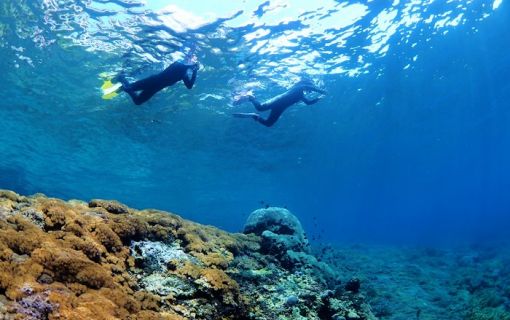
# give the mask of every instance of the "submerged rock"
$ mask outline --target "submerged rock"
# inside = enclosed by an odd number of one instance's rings
[[[299,221],[291,219],[291,223],[280,221],[280,227],[274,229],[269,225],[257,235],[230,234],[209,226],[203,226],[183,219],[171,213],[152,210],[134,210],[116,202],[98,200],[88,204],[80,201],[66,202],[41,196],[25,197],[6,191],[0,191],[0,318],[47,319],[221,319],[225,320],[304,319],[329,319],[333,316],[361,319],[374,319],[360,294],[332,294],[333,285],[325,279],[327,265],[322,265],[306,251],[308,245]],[[266,239],[262,234],[266,230],[271,233],[296,237],[297,241],[284,244],[286,258],[263,249]],[[290,217],[286,212],[281,211],[272,217]],[[288,265],[291,260],[294,264],[291,271]]]
[[[326,264],[319,261],[315,256],[310,253],[310,247],[304,230],[300,222],[295,215],[285,208],[270,207],[253,211],[248,218],[244,228],[244,233],[253,233],[260,236],[261,252],[266,255],[274,257],[282,267],[288,270],[293,271],[304,269],[310,270],[315,273],[315,277],[331,286],[335,286],[337,281],[337,276],[333,270]]]
[[[307,238],[300,222],[295,215],[285,208],[273,207],[261,209],[256,210],[250,214],[244,227],[244,233],[248,234],[253,233],[263,238],[262,248],[265,252],[273,254],[285,254],[287,250],[291,250],[301,252],[309,252],[309,244]]]

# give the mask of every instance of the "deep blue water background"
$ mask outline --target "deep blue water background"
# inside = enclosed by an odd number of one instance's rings
[[[189,92],[180,85],[158,95],[143,107],[135,107],[124,95],[108,103],[100,99],[98,74],[119,58],[64,45],[51,45],[42,50],[35,48],[30,39],[2,41],[0,66],[4,85],[0,93],[0,187],[26,194],[41,192],[54,197],[87,199],[96,198],[113,198],[137,208],[150,207],[172,211],[194,220],[234,231],[241,230],[247,214],[265,204],[287,207],[299,217],[311,237],[327,241],[392,242],[479,241],[505,237],[510,226],[510,135],[508,131],[510,90],[510,6],[505,0],[487,19],[457,26],[442,35],[414,34],[417,46],[410,48],[394,37],[389,40],[390,49],[386,55],[373,59],[373,71],[353,77],[326,73],[319,78],[329,93],[317,106],[291,108],[274,128],[268,129],[250,121],[234,119],[229,115],[234,109],[225,107],[231,89],[227,84],[234,70],[207,69],[219,62],[209,57],[202,59],[204,67],[194,89]],[[282,86],[255,91],[263,99],[283,91]],[[20,58],[13,46],[26,47],[26,56],[32,56],[33,67]],[[420,55],[410,68],[404,68],[416,52]],[[206,96],[210,92],[225,98],[219,100]],[[250,105],[245,105],[239,110],[250,111]]]

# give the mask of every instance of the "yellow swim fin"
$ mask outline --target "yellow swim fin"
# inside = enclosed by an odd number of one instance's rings
[[[123,86],[121,83],[115,83],[115,84],[111,82],[111,79],[105,79],[101,88],[101,89],[103,93],[102,98],[106,100],[109,100],[115,98],[118,94],[119,89]]]

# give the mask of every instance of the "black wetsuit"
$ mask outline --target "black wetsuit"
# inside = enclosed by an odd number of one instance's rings
[[[175,62],[161,72],[155,75],[142,79],[130,84],[123,77],[119,77],[119,80],[122,84],[122,90],[129,94],[135,104],[139,105],[147,101],[155,94],[161,90],[176,83],[181,80],[182,80],[188,89],[192,88],[197,76],[198,65],[196,64],[190,65],[179,62]],[[187,73],[191,68],[192,74],[190,78]]]
[[[300,81],[282,95],[276,97],[265,103],[258,102],[255,98],[250,96],[249,99],[258,111],[264,111],[271,110],[271,111],[267,119],[262,118],[259,114],[247,114],[238,113],[233,115],[249,116],[265,126],[270,127],[277,121],[284,111],[292,105],[301,101],[308,105],[314,104],[320,100],[320,98],[309,99],[305,97],[304,92],[307,91],[312,91],[324,94],[327,92],[317,87],[308,81]]]

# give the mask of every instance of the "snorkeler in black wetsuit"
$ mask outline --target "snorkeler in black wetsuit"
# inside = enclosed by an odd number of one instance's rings
[[[271,110],[271,111],[267,119],[262,118],[258,113],[234,113],[233,116],[240,118],[252,118],[265,126],[270,127],[276,122],[284,111],[293,104],[303,101],[307,105],[312,105],[316,103],[320,100],[320,97],[309,99],[305,96],[305,91],[310,91],[317,92],[324,95],[327,92],[317,87],[310,80],[302,80],[294,85],[285,93],[276,97],[265,103],[260,103],[251,95],[247,97],[258,111],[264,111]]]
[[[129,94],[135,104],[139,105],[147,101],[155,94],[161,90],[176,83],[181,80],[182,80],[188,89],[192,88],[196,79],[198,69],[199,69],[198,63],[192,64],[186,64],[179,62],[175,62],[161,72],[157,74],[135,82],[130,85],[122,74],[116,78],[120,81],[123,87],[119,88]]]

